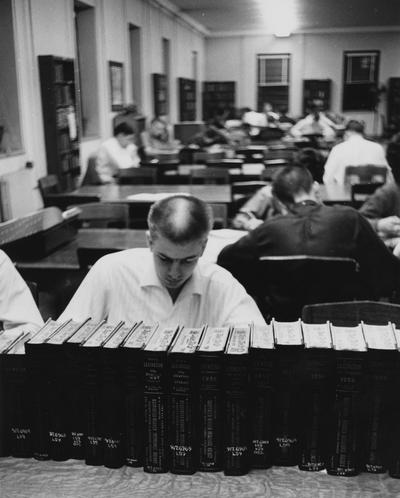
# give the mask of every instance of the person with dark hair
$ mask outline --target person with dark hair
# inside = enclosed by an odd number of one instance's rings
[[[334,146],[331,150],[325,165],[325,171],[323,179],[325,183],[335,182],[343,185],[345,182],[345,170],[347,166],[353,166],[372,165],[389,167],[385,157],[385,153],[383,147],[377,143],[364,138],[364,124],[356,120],[350,120],[346,126],[344,134],[344,141]]]
[[[393,289],[398,288],[400,273],[400,263],[384,245],[365,218],[354,209],[346,206],[326,206],[318,201],[317,186],[307,168],[296,166],[287,166],[274,178],[272,192],[287,209],[287,214],[276,216],[266,221],[235,243],[224,248],[219,255],[217,263],[230,271],[249,290],[254,289],[259,283],[259,274],[257,270],[258,258],[262,256],[291,256],[295,255],[344,257],[353,258],[359,263],[361,280],[365,283],[365,289],[378,296],[388,296]]]
[[[137,151],[137,147],[134,143],[135,135],[133,128],[125,122],[123,122],[114,127],[113,136],[102,143],[97,153],[96,160],[96,164],[95,168],[102,184],[115,183],[115,177],[120,169],[135,167],[139,167],[140,159]]]
[[[235,216],[232,221],[232,226],[237,229],[248,230],[252,230],[264,222],[263,221],[279,214],[285,214],[287,211],[286,207],[272,194],[272,188],[269,184],[260,189],[243,205]],[[305,148],[299,150],[294,159],[295,165],[306,167],[310,172],[314,180],[319,183],[322,183],[323,167],[324,160],[322,155],[318,150],[311,148]]]
[[[152,156],[174,154],[178,154],[180,149],[178,141],[172,140],[166,119],[161,116],[155,118],[151,121],[149,129],[140,133],[146,156]]]
[[[387,145],[386,156],[388,163],[391,168],[393,177],[393,181],[389,181],[384,185],[376,190],[366,201],[360,209],[360,213],[366,217],[377,232],[384,239],[386,244],[390,247],[397,243],[400,236],[400,142],[395,139]]]
[[[152,205],[148,217],[148,249],[142,248],[131,249],[103,256],[90,270],[60,318],[60,322],[67,319],[82,320],[89,316],[96,320],[105,318],[113,324],[122,320],[129,324],[139,320],[150,324],[158,322],[161,327],[179,324],[191,327],[199,327],[205,324],[212,326],[224,326],[231,323],[244,322],[265,323],[254,301],[230,273],[218,266],[201,259],[212,224],[212,213],[210,207],[196,197],[183,195],[168,196]]]
[[[289,132],[291,135],[298,138],[303,137],[308,137],[315,142],[316,137],[320,137],[326,140],[334,140],[336,136],[336,125],[327,117],[323,111],[323,105],[321,100],[315,99],[310,109],[310,113],[305,117],[292,126]]]

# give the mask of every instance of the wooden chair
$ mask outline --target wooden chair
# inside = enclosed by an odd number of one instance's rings
[[[219,159],[214,159],[212,160],[208,160],[205,164],[209,167],[214,167],[230,169],[238,168],[240,169],[244,163],[244,159],[225,159],[217,160]]]
[[[100,185],[103,183],[96,169],[96,166],[97,156],[93,155],[89,157],[86,172],[84,177],[82,181],[82,185]]]
[[[80,269],[84,272],[86,272],[95,264],[97,260],[106,255],[112,253],[121,251],[119,249],[111,248],[88,248],[78,247],[77,252],[78,260]]]
[[[273,317],[279,320],[288,321],[298,319],[301,315],[302,308],[307,304],[326,302],[347,301],[353,299],[374,298],[372,291],[367,289],[361,280],[358,263],[350,258],[294,255],[287,256],[261,257],[254,269],[244,268],[234,275],[243,283],[249,282],[247,291],[254,295],[262,312],[267,320]],[[250,271],[254,271],[253,276]]]
[[[120,169],[118,173],[117,178],[118,184],[122,185],[133,184],[155,184],[157,181],[157,171],[156,167],[140,167],[136,168],[130,168]]]
[[[124,203],[119,204],[117,203],[99,203],[95,203],[81,204],[78,206],[80,210],[79,218],[82,228],[129,228],[129,206]]]
[[[385,183],[388,174],[388,170],[385,166],[367,165],[361,165],[359,166],[347,166],[345,169],[345,183],[352,185],[352,184],[363,183]]]
[[[396,325],[396,328],[400,328],[400,305],[392,303],[362,300],[364,301],[332,302],[306,305],[303,308],[301,316],[303,321],[307,323],[323,323],[329,320],[335,325],[340,326],[354,326],[363,321],[369,324],[382,325],[387,324],[389,320]]]
[[[365,202],[368,197],[374,193],[376,189],[383,185],[383,183],[373,182],[375,183],[357,183],[351,184],[351,196],[352,206],[357,209]]]
[[[193,163],[198,164],[204,164],[208,162],[206,161],[217,160],[222,160],[225,156],[224,152],[213,152],[201,151],[197,151],[193,153]]]
[[[45,207],[58,205],[51,200],[51,194],[60,194],[62,191],[57,175],[52,174],[38,179],[38,187]]]
[[[210,206],[213,212],[214,223],[213,228],[214,229],[227,228],[228,224],[228,205],[224,204],[209,203]]]
[[[229,171],[225,169],[217,168],[210,168],[208,167],[203,169],[196,169],[191,171],[189,178],[190,184],[194,184],[198,183],[205,184],[230,184],[230,178]]]
[[[268,148],[264,153],[264,161],[275,160],[281,160],[288,164],[292,163],[292,162],[294,158],[294,151],[291,149],[276,149]]]

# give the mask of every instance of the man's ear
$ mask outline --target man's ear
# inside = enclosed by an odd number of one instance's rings
[[[150,250],[152,250],[153,243],[153,239],[152,238],[149,230],[146,231],[146,236],[147,244]]]
[[[208,240],[207,236],[204,240],[203,238],[202,244],[200,257],[201,256],[202,256],[206,247]]]

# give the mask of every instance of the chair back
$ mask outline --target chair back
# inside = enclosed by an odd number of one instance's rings
[[[204,163],[204,165],[207,161],[214,160],[221,160],[224,158],[225,154],[224,152],[213,152],[201,151],[197,151],[193,153],[193,163],[198,164]]]
[[[225,169],[221,168],[212,168],[208,167],[203,169],[195,169],[190,171],[189,179],[191,184],[199,183],[204,184],[230,184],[230,178],[229,171]]]
[[[359,166],[347,166],[345,169],[345,183],[352,185],[358,183],[385,183],[388,173],[388,169],[386,166],[366,165],[361,165]]]
[[[365,300],[360,301],[337,302],[329,302],[316,304],[312,304],[304,306],[301,316],[303,321],[307,323],[323,323],[329,320],[335,325],[340,326],[354,326],[363,321],[368,324],[379,325],[386,325],[389,321],[395,324],[396,328],[400,328],[400,305],[391,303]]]
[[[293,161],[294,157],[294,153],[293,149],[280,148],[278,149],[268,148],[264,153],[264,159],[265,161],[272,160],[280,160],[284,161],[289,164]]]
[[[210,208],[211,207],[213,214],[214,223],[213,225],[213,229],[216,229],[227,228],[228,224],[228,206],[225,204],[209,203]]]
[[[351,196],[352,206],[357,209],[365,202],[368,197],[374,193],[377,188],[382,186],[384,184],[378,182],[370,183],[366,183],[357,183],[351,184]]]
[[[206,161],[206,165],[209,167],[214,167],[230,169],[238,168],[239,170],[243,165],[245,160],[241,159],[222,159],[220,160],[216,159],[212,159],[214,160],[210,160]]]
[[[117,178],[118,184],[122,185],[133,184],[155,184],[157,181],[157,171],[156,167],[148,166],[150,167],[141,167],[135,168],[127,168],[118,170]]]
[[[38,184],[39,190],[41,194],[44,202],[47,194],[52,194],[61,193],[61,187],[57,176],[53,174],[40,178],[39,177]]]
[[[82,181],[82,185],[100,185],[103,183],[96,169],[97,157],[96,155],[89,156],[86,172],[84,177]]]
[[[82,228],[129,228],[129,206],[124,203],[119,204],[117,203],[104,203],[94,202],[96,203],[79,204],[78,206],[80,211],[79,218]]]
[[[110,248],[95,248],[77,247],[77,254],[78,258],[79,266],[82,271],[86,272],[96,263],[98,259],[108,254],[121,251],[120,249]]]
[[[350,258],[294,255],[288,256],[260,257],[255,277],[256,281],[255,294],[261,310],[266,319],[274,318],[285,321],[295,320],[300,317],[303,306],[314,303],[343,301],[366,297],[366,290],[360,279],[358,262]]]

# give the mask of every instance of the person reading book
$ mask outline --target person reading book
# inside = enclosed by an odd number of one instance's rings
[[[163,326],[178,324],[197,327],[207,323],[211,326],[224,326],[231,323],[246,322],[265,323],[257,306],[239,282],[225,269],[201,259],[212,224],[212,213],[209,206],[196,197],[184,195],[172,195],[153,204],[148,215],[148,249],[137,248],[106,255],[92,267],[59,319],[63,321],[67,319],[82,320],[89,316],[96,320],[105,318],[112,323],[122,320],[129,324],[139,320],[149,323],[159,322]]]
[[[0,250],[0,329],[7,335],[11,337],[16,336],[22,332],[36,332],[43,324],[43,320],[34,300],[32,293],[6,253]]]

